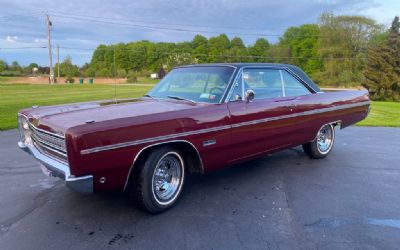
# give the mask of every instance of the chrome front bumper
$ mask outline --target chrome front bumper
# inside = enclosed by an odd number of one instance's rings
[[[84,176],[78,177],[71,175],[70,171],[69,166],[63,163],[45,155],[38,150],[33,146],[26,144],[20,140],[18,143],[19,148],[28,153],[34,156],[46,169],[50,171],[51,175],[57,177],[64,180],[69,188],[80,193],[87,194],[93,193],[93,176],[91,175]]]

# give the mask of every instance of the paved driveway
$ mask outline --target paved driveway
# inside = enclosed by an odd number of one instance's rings
[[[193,176],[189,178],[184,195],[176,207],[160,215],[152,216],[137,209],[120,194],[100,194],[84,196],[75,193],[66,188],[60,180],[45,178],[35,160],[15,147],[19,136],[16,130],[0,132],[0,249],[144,249],[164,248],[193,249],[237,249],[241,248],[264,249],[346,249],[350,248],[369,249],[394,249],[400,246],[400,129],[390,128],[372,128],[352,127],[338,132],[336,144],[332,153],[326,160],[309,160],[299,148],[287,150],[221,171],[204,176]]]

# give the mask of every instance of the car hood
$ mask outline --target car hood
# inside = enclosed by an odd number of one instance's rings
[[[63,105],[42,107],[33,108],[21,111],[20,113],[28,117],[31,123],[37,127],[59,134],[64,134],[69,128],[89,123],[106,121],[132,117],[136,117],[194,108],[198,105],[206,105],[204,104],[196,104],[183,101],[165,100],[157,100],[149,98],[141,98],[139,99],[112,100],[89,102]]]

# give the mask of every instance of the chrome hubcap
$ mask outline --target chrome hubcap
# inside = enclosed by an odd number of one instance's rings
[[[183,174],[181,161],[176,155],[171,153],[164,156],[158,163],[155,169],[152,182],[153,184],[153,191],[155,198],[161,202],[166,202],[173,199],[177,194],[181,186],[182,178]]]
[[[332,145],[333,141],[333,129],[331,125],[324,125],[326,126],[322,127],[318,133],[317,138],[317,142],[318,150],[322,153],[327,153],[330,149]]]

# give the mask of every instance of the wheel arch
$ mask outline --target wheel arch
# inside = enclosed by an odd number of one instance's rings
[[[190,142],[186,140],[172,140],[174,141],[169,141],[152,144],[147,146],[143,148],[137,153],[129,170],[125,183],[124,190],[128,188],[129,184],[132,180],[133,175],[135,170],[138,165],[143,163],[151,152],[155,149],[161,147],[165,146],[169,146],[179,150],[182,154],[182,158],[184,159],[184,163],[188,166],[187,167],[188,172],[193,173],[199,173],[204,174],[204,168],[202,160],[199,152],[195,146]]]
[[[342,121],[340,120],[335,120],[337,121],[328,122],[323,124],[316,130],[315,135],[311,141],[315,140],[316,139],[318,135],[318,131],[322,130],[320,129],[327,125],[332,125],[333,129],[337,128],[335,127],[340,127],[338,128],[342,129]]]

